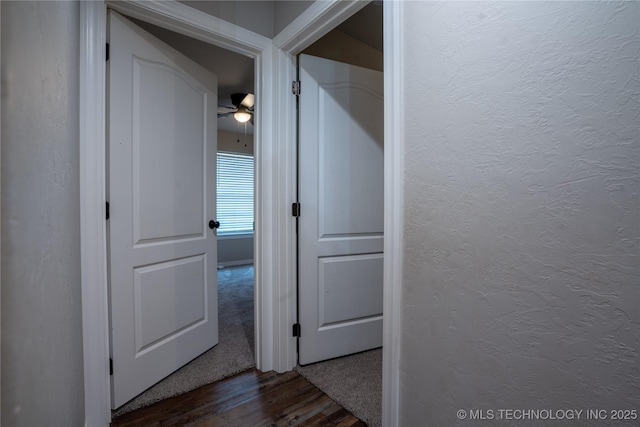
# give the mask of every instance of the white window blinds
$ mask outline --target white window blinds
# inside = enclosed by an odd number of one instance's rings
[[[217,220],[221,223],[217,235],[252,234],[254,226],[254,156],[235,153],[217,152]]]

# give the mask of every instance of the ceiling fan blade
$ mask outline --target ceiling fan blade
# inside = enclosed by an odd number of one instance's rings
[[[230,111],[226,112],[222,112],[224,113],[218,112],[217,116],[218,118],[227,117],[233,114],[234,114],[235,111]]]
[[[222,105],[218,105],[217,113],[222,113],[233,112],[237,111],[237,108],[235,107],[226,106]]]
[[[246,95],[241,102],[241,104],[249,109],[253,108],[255,102],[255,98],[254,94],[250,93]]]

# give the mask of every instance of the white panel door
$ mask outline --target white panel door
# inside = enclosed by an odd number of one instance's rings
[[[213,75],[116,13],[110,12],[109,116],[110,272],[111,349],[113,361],[112,406],[118,407],[218,343],[216,263],[216,235],[207,225],[215,217],[215,179],[217,78]]]
[[[301,84],[300,107],[299,189],[301,208],[299,220],[299,321],[302,329],[299,344],[299,364],[307,364],[382,346],[383,266],[383,74],[379,72],[307,55],[299,55],[299,68]]]

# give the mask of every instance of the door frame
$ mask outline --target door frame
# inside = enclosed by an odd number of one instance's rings
[[[400,387],[401,293],[403,257],[404,157],[404,82],[402,68],[405,56],[402,27],[403,0],[384,0],[383,8],[384,130],[384,205],[383,318],[382,405],[382,426],[400,426]],[[276,79],[273,86],[280,88],[276,92],[277,107],[287,113],[278,116],[287,120],[280,120],[277,136],[282,149],[290,152],[287,166],[288,174],[295,177],[296,157],[296,109],[295,100],[287,89],[296,76],[297,55],[366,5],[370,1],[354,0],[322,0],[314,3],[272,40],[276,48]],[[289,261],[294,259],[297,242],[293,241],[286,256]],[[289,292],[297,298],[294,277],[289,283]],[[295,266],[289,269],[295,272]]]
[[[107,240],[105,214],[106,188],[106,16],[107,6],[125,14],[253,58],[255,62],[257,109],[260,113],[255,130],[256,182],[255,277],[256,367],[262,371],[287,372],[295,367],[296,346],[290,330],[296,320],[295,261],[295,222],[288,209],[295,200],[296,128],[295,101],[290,91],[290,85],[295,76],[295,56],[304,49],[368,3],[357,0],[332,0],[315,2],[272,40],[175,1],[80,1],[80,127],[79,131],[81,242],[81,273],[85,426],[108,425],[111,419],[110,398],[107,269]],[[403,58],[401,24],[402,1],[384,2],[385,162],[385,228],[383,358],[383,425],[398,425],[400,336],[400,309],[402,261],[402,226],[403,128],[402,124],[403,90],[401,67]]]
[[[272,91],[273,62],[272,57],[273,45],[269,39],[177,2],[149,2],[136,0],[115,2],[81,1],[80,94],[80,168],[82,280],[83,337],[85,413],[85,425],[108,425],[110,418],[109,338],[107,275],[107,239],[104,212],[106,188],[106,81],[105,52],[107,28],[106,21],[107,6],[124,14],[227,49],[254,59],[256,82],[256,109],[258,113],[254,135],[256,166],[256,210],[255,254],[254,259],[256,284],[255,288],[256,364],[260,370],[274,370],[272,298],[271,294],[274,273],[272,255],[275,251],[273,245],[280,243],[271,226],[277,213],[272,197],[274,184],[270,176],[269,160],[273,158]]]

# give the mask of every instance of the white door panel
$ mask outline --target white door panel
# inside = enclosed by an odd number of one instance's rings
[[[202,217],[204,210],[202,195],[205,184],[203,179],[206,168],[204,156],[207,124],[202,114],[206,99],[206,88],[180,70],[165,65],[133,57],[133,108],[133,159],[135,175],[133,183],[134,219],[134,233],[136,244],[161,239],[170,239],[196,235],[204,237]]]
[[[300,108],[300,175],[299,182],[301,210],[299,221],[299,256],[300,264],[299,309],[301,329],[299,363],[305,364],[379,347],[382,342],[383,195],[383,88],[382,73],[307,55],[301,55],[299,60],[301,85]]]
[[[216,344],[218,340],[216,264],[216,236],[206,225],[215,215],[215,174],[217,81],[216,77],[116,13],[110,11],[109,112],[109,186],[111,213],[109,226],[111,349],[114,368],[112,379],[112,405],[118,407]]]
[[[323,328],[337,323],[379,315],[382,311],[382,288],[371,284],[377,283],[382,274],[382,254],[358,255],[323,257],[319,257],[319,290],[318,294],[319,300],[319,327]],[[369,294],[369,298],[361,298],[364,294]]]
[[[383,228],[383,178],[380,161],[383,157],[383,135],[382,122],[377,119],[376,114],[371,114],[373,109],[382,102],[380,93],[365,90],[356,83],[341,82],[336,84],[318,84],[318,121],[321,125],[318,130],[318,140],[322,142],[318,147],[319,163],[318,167],[319,179],[319,211],[320,238],[336,235],[354,236],[365,233],[380,233]]]

